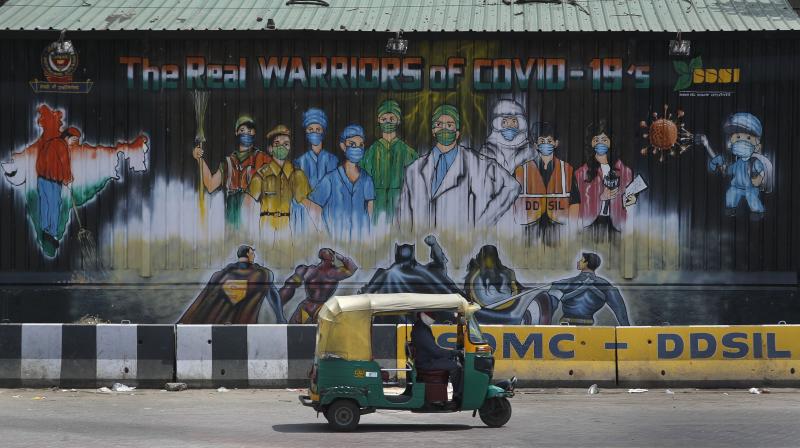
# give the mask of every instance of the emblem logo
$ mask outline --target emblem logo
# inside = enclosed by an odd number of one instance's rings
[[[248,284],[247,280],[227,280],[222,286],[222,288],[229,301],[234,305],[238,304],[241,301],[245,298],[247,291]]]
[[[73,82],[73,76],[78,66],[78,55],[71,41],[64,39],[63,31],[60,39],[48,45],[42,53],[40,61],[46,81],[35,79],[29,83],[35,93],[89,93],[93,84],[92,80]]]
[[[366,372],[364,369],[360,368],[354,370],[354,377],[357,378],[363,378],[366,376]]]

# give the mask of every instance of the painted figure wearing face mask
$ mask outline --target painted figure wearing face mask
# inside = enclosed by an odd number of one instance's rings
[[[537,158],[538,154],[529,138],[528,123],[524,108],[518,103],[512,100],[500,100],[493,109],[490,133],[481,149],[481,153],[494,159],[510,173],[525,161]]]
[[[772,189],[772,162],[762,154],[762,126],[760,120],[752,114],[746,113],[735,113],[728,117],[723,127],[725,133],[726,147],[734,157],[732,162],[728,162],[723,154],[714,154],[705,136],[700,136],[699,140],[703,142],[709,154],[714,156],[709,160],[708,166],[709,172],[717,172],[730,179],[728,189],[725,196],[725,207],[727,216],[735,216],[740,203],[744,201],[749,209],[752,220],[757,221],[763,218],[765,208],[760,195],[761,191],[769,193]]]
[[[564,236],[569,223],[572,228],[577,228],[578,208],[581,201],[572,165],[554,155],[560,143],[553,125],[546,122],[537,122],[532,128],[537,135],[535,142],[539,159],[527,161],[515,170],[514,175],[517,181],[524,189],[514,205],[514,216],[516,224],[524,226],[527,245],[542,244],[554,246]]]

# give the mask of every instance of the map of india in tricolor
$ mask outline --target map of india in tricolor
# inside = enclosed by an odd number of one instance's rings
[[[36,234],[36,239],[44,254],[53,258],[58,252],[59,243],[63,238],[73,211],[73,202],[77,208],[94,199],[112,180],[119,181],[127,159],[128,168],[135,172],[144,172],[148,169],[149,155],[148,135],[142,133],[130,142],[118,142],[113,146],[92,145],[85,142],[80,127],[64,127],[64,110],[52,108],[45,104],[40,104],[37,108],[38,115],[36,122],[41,133],[35,140],[0,163],[5,179],[24,195],[29,220]]]

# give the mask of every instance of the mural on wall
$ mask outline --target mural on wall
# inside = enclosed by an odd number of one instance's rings
[[[549,298],[540,293],[534,294],[542,288],[537,288],[527,291],[517,280],[514,270],[504,265],[500,258],[497,247],[490,245],[484,245],[469,263],[467,269],[464,286],[465,297],[472,302],[479,304],[483,308],[475,315],[481,323],[492,324],[528,325],[533,324],[551,324],[552,310]]]
[[[73,246],[62,244],[71,231],[96,244],[108,285],[133,284],[142,287],[136,297],[119,299],[120,292],[99,288],[94,303],[70,298],[73,308],[85,310],[114,295],[133,321],[196,323],[314,323],[320,305],[334,294],[412,292],[459,293],[484,307],[477,318],[487,324],[652,324],[695,316],[704,323],[726,323],[708,303],[723,303],[718,284],[743,278],[741,272],[794,274],[792,200],[771,192],[791,190],[789,157],[778,158],[800,138],[777,121],[781,116],[760,103],[771,77],[709,50],[718,43],[697,41],[707,56],[673,62],[641,43],[629,42],[625,58],[614,56],[615,39],[596,47],[582,37],[570,42],[570,51],[551,40],[532,46],[497,40],[420,42],[412,55],[396,56],[355,48],[327,55],[299,40],[291,52],[264,41],[245,54],[184,56],[180,41],[163,41],[176,51],[149,55],[147,48],[130,47],[129,54],[99,51],[97,60],[81,60],[93,88],[67,102],[58,89],[20,92],[35,126],[0,134],[0,161],[10,194],[1,197],[8,216],[26,216],[26,230],[18,219],[2,218],[2,243],[27,238],[37,246],[34,259],[0,255],[1,274],[35,269],[46,283],[54,273],[75,270]],[[93,120],[102,106],[118,110],[113,133],[123,128],[132,140],[99,147]],[[656,284],[697,287],[696,304],[660,305]],[[108,194],[110,204],[91,208],[95,220],[84,219],[92,202],[112,183],[125,204]],[[68,48],[72,55],[89,45],[104,49],[108,43],[75,42]],[[419,262],[417,248],[424,248],[430,258]],[[64,284],[81,287],[76,275]],[[800,99],[778,95],[781,104]],[[122,313],[109,304],[104,314]],[[94,76],[99,66],[115,68]],[[150,154],[151,141],[163,149]],[[32,53],[42,42],[28,42]],[[0,90],[14,83],[5,77]]]
[[[536,131],[536,152],[520,166],[515,167],[514,176],[523,188],[514,205],[514,215],[517,223],[524,225],[527,246],[535,245],[540,242],[550,246],[555,246],[566,229],[577,230],[579,222],[581,197],[577,184],[577,180],[572,165],[558,158],[555,153],[560,143],[554,127],[548,123],[537,123],[535,127]]]
[[[398,221],[407,232],[415,231],[420,232],[437,228],[469,228],[494,226],[508,210],[519,192],[520,186],[505,168],[492,158],[479,154],[458,141],[462,137],[460,112],[454,105],[442,104],[435,109],[430,121],[430,128],[435,144],[429,152],[412,163],[407,167],[398,207]]]
[[[547,293],[551,301],[551,308],[554,312],[560,305],[562,313],[559,323],[564,324],[585,326],[594,324],[594,315],[605,306],[609,307],[613,312],[618,324],[624,326],[630,325],[625,302],[618,288],[605,279],[595,274],[602,262],[602,258],[596,253],[586,252],[581,255],[576,267],[580,273],[576,276],[553,282]]]
[[[66,232],[72,212],[79,213],[77,208],[93,200],[112,181],[121,181],[125,163],[132,172],[147,171],[149,156],[148,136],[143,133],[130,142],[120,142],[113,146],[92,145],[86,142],[79,126],[65,127],[64,119],[65,111],[41,103],[36,109],[38,115],[36,121],[40,135],[22,150],[11,153],[7,160],[0,163],[7,181],[18,189],[25,197],[28,217],[39,246],[45,256],[54,257]]]
[[[709,172],[718,174],[728,179],[728,187],[725,194],[725,212],[727,216],[736,216],[737,211],[740,203],[745,202],[750,213],[750,219],[756,221],[762,220],[766,211],[761,198],[762,193],[771,193],[773,188],[773,166],[771,161],[762,154],[762,126],[760,120],[755,116],[749,113],[742,112],[730,115],[724,124],[723,128],[725,136],[726,148],[733,157],[728,159],[724,154],[715,152],[710,145],[707,136],[701,134],[697,136],[698,140],[705,148],[709,156],[708,167]]]
[[[327,247],[319,250],[318,256],[321,261],[315,265],[298,265],[291,277],[287,278],[279,292],[281,303],[284,307],[293,298],[296,290],[302,286],[305,290],[305,298],[298,304],[289,321],[294,324],[316,323],[317,315],[322,305],[326,301],[336,293],[339,283],[344,280],[353,276],[358,269],[358,267],[353,260]]]
[[[286,323],[277,289],[274,284],[274,273],[265,267],[255,263],[255,248],[243,244],[237,250],[237,261],[214,273],[209,280],[207,285],[178,320],[179,324],[245,324],[268,323]]]
[[[448,259],[434,234],[425,237],[424,243],[430,248],[430,262],[423,265],[416,258],[414,244],[395,244],[394,263],[387,268],[378,268],[374,275],[358,293],[407,293],[414,292],[419,293],[438,294],[461,293],[461,291],[449,276],[447,270]]]

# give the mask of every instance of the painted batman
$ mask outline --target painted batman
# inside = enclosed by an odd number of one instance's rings
[[[425,265],[419,263],[415,257],[415,246],[410,244],[395,245],[395,261],[388,269],[379,268],[367,285],[361,289],[359,293],[426,293],[430,294],[451,293],[464,294],[448,275],[446,265],[448,260],[434,235],[428,235],[424,241],[431,249],[430,254],[431,262]]]

